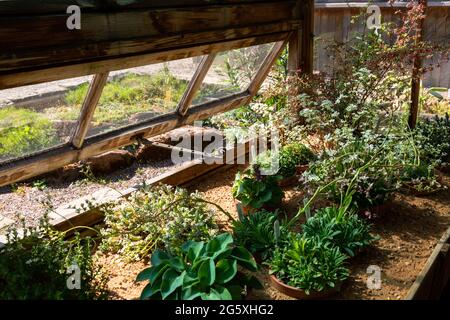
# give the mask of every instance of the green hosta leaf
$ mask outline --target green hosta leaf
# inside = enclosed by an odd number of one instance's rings
[[[173,257],[175,258],[171,258],[168,262],[169,265],[178,272],[182,272],[185,268],[185,266],[183,262],[180,257]]]
[[[217,293],[219,294],[220,298],[220,300],[232,300],[232,296],[230,292],[224,287],[220,286],[215,286],[214,288]]]
[[[208,257],[199,257],[192,266],[191,270],[194,272],[197,272],[199,268],[202,264],[204,262],[209,259],[211,258]]]
[[[221,296],[220,295],[216,290],[212,289],[211,289],[209,293],[202,293],[201,295],[201,299],[204,300],[221,300]]]
[[[169,267],[169,265],[165,264],[160,264],[157,266],[148,268],[143,271],[138,275],[136,280],[139,281],[147,280],[151,283],[155,283],[156,279],[160,278],[163,274]],[[149,272],[146,271],[149,270]]]
[[[192,286],[182,291],[182,300],[193,300],[201,296],[203,294],[197,286]]]
[[[160,292],[160,288],[153,288],[151,283],[148,283],[144,288],[142,292],[141,293],[140,299],[142,300],[147,299],[151,297],[157,293]]]
[[[170,256],[166,253],[162,251],[157,249],[158,250],[155,250],[151,257],[151,265],[153,266],[157,266],[163,262],[166,261],[170,259]]]
[[[199,255],[204,246],[204,242],[187,241],[182,247],[183,252],[185,252],[189,261],[194,262],[195,260]]]
[[[212,258],[209,258],[201,264],[198,271],[198,277],[201,284],[201,285],[206,286],[211,286],[215,281],[216,277],[216,273],[214,261]]]
[[[216,257],[227,250],[229,246],[233,243],[233,239],[231,235],[228,233],[223,233],[214,238],[207,243],[206,247],[206,251],[208,255],[214,258]]]
[[[238,263],[242,266],[250,270],[251,271],[257,271],[257,264],[255,260],[251,254],[248,250],[241,246],[234,248],[232,252],[232,257],[233,257],[238,260]]]
[[[136,281],[143,281],[148,280],[152,272],[152,268],[153,270],[154,268],[149,267],[141,271],[137,276]]]
[[[237,272],[237,261],[235,260],[224,259],[219,261],[218,261],[216,265],[216,281],[221,284],[224,284],[228,282],[234,278]]]
[[[194,275],[187,273],[184,277],[182,287],[183,285],[183,289],[186,289],[194,285],[199,283],[198,277],[195,275]]]
[[[168,269],[164,274],[162,278],[161,291],[162,298],[165,299],[175,291],[178,287],[182,286],[183,282],[183,279],[186,273],[184,271],[180,276],[175,270],[171,269]]]
[[[235,285],[231,286],[227,286],[227,289],[230,293],[232,297],[232,300],[241,300],[242,296],[242,287],[238,285]]]

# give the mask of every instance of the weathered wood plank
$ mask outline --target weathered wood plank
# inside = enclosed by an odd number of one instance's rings
[[[83,104],[82,108],[75,131],[71,141],[73,146],[78,149],[81,148],[88,130],[97,105],[106,83],[108,78],[108,72],[95,75],[91,83],[87,94]]]
[[[168,50],[182,46],[193,46],[210,42],[224,41],[243,37],[236,33],[228,33],[228,39],[223,36],[217,36],[216,31],[262,26],[266,30],[263,34],[278,32],[265,28],[269,24],[282,24],[300,18],[295,15],[297,1],[285,1],[281,2],[270,2],[216,6],[206,6],[190,8],[151,9],[143,10],[130,10],[125,12],[95,13],[82,14],[81,30],[68,30],[66,26],[67,14],[36,16],[27,16],[18,18],[0,17],[0,41],[2,45],[0,57],[0,71],[4,72],[27,68],[32,68],[85,61],[91,59],[96,61],[118,56],[147,53],[154,51]],[[185,39],[186,34],[198,34],[207,33],[200,36],[192,36]],[[161,46],[162,41],[166,46]]]
[[[223,5],[245,3],[270,2],[282,2],[287,0],[130,0],[126,1],[116,0],[2,0],[0,3],[0,16],[13,15],[48,14],[61,13],[66,12],[66,8],[70,5],[78,5],[83,12],[96,12],[101,11],[105,12],[120,11],[141,8],[154,8],[177,7],[186,7],[208,5]]]
[[[185,47],[163,51],[159,51],[140,55],[112,58],[101,61],[83,62],[65,66],[50,67],[43,69],[15,72],[0,72],[0,90],[24,85],[28,85],[86,75],[135,67],[150,64],[214,53],[260,44],[277,41],[285,39],[288,34],[287,32],[274,33],[266,35],[249,36],[262,30],[269,31],[270,25],[265,26],[246,28],[238,30],[228,30],[205,34],[203,39],[201,34],[191,35],[198,39],[207,40],[212,42],[192,47]],[[298,23],[282,22],[282,29],[290,29]],[[233,38],[237,33],[241,39],[224,41],[223,39]],[[184,39],[176,37],[182,44]],[[183,38],[189,39],[190,35],[185,35]],[[171,40],[177,42],[175,38]],[[151,46],[156,46],[154,42]]]
[[[266,78],[270,71],[274,63],[281,53],[287,44],[290,39],[285,39],[287,40],[277,42],[272,49],[265,58],[254,78],[249,85],[248,90],[252,96],[256,95],[263,82]]]
[[[426,299],[430,298],[433,293],[433,277],[439,277],[438,273],[438,268],[441,251],[444,245],[450,242],[450,228],[448,228],[441,238],[431,254],[421,272],[411,287],[405,299],[408,300],[419,300]]]

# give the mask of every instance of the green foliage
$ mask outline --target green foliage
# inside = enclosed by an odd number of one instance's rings
[[[240,215],[238,220],[234,221],[233,226],[233,230],[235,241],[238,244],[248,249],[253,254],[259,254],[264,261],[271,255],[276,243],[274,232],[274,224],[278,217],[278,211],[272,212],[264,210],[259,210],[248,215]]]
[[[214,212],[207,208],[207,204],[201,198],[199,194],[195,193],[189,194],[185,189],[175,188],[165,185],[154,187],[144,186],[144,188],[134,194],[127,200],[123,199],[104,208],[106,227],[101,231],[104,238],[101,246],[102,250],[109,250],[119,253],[128,260],[137,260],[147,257],[151,251],[157,248],[163,248],[172,253],[179,253],[184,242],[188,240],[200,241],[209,239],[213,236],[217,229],[213,219]]]
[[[349,138],[341,139],[339,150],[328,150],[321,154],[318,161],[312,164],[309,169],[303,176],[306,185],[313,190],[331,183],[330,187],[326,191],[328,197],[336,202],[340,201],[342,190],[355,189],[353,200],[357,208],[365,208],[384,203],[399,186],[399,174],[402,164],[402,155],[398,149],[399,137],[395,135],[385,137],[368,132],[363,133],[362,138]]]
[[[106,276],[93,260],[92,251],[95,245],[93,239],[87,238],[83,239],[77,234],[72,240],[64,240],[66,234],[52,230],[47,223],[41,223],[40,228],[24,228],[24,234],[20,236],[15,228],[8,233],[8,244],[0,250],[0,299],[38,300],[83,299],[89,300],[94,299],[103,299],[107,298]],[[74,274],[72,269],[68,274],[68,268],[75,264],[79,267],[81,279],[81,289],[69,289],[67,285],[69,276]]]
[[[443,117],[436,117],[432,119],[421,120],[413,131],[414,138],[424,158],[438,165],[450,163],[450,118],[448,113]]]
[[[234,245],[232,236],[226,232],[217,236],[206,243],[202,242],[188,241],[182,247],[182,251],[176,255],[157,250],[151,256],[151,267],[144,269],[137,277],[137,281],[149,281],[141,294],[141,299],[186,300],[200,299],[205,300],[225,300],[240,299],[245,286],[261,288],[259,281],[254,277],[238,272],[238,266],[251,271],[257,271],[257,265],[252,255],[245,248]]]
[[[370,226],[358,216],[343,206],[337,207],[328,207],[317,210],[314,216],[309,218],[303,226],[303,232],[306,237],[311,238],[316,237],[323,241],[329,241],[333,246],[338,247],[343,253],[352,257],[361,250],[371,244],[377,237],[370,235]]]
[[[348,278],[349,272],[345,265],[346,255],[342,253],[338,248],[331,245],[329,241],[324,241],[318,237],[309,238],[305,236],[291,234],[285,242],[275,250],[272,258],[268,263],[272,274],[285,283],[291,286],[303,289],[307,295],[315,291],[322,291],[337,287],[343,281]]]
[[[278,160],[279,169],[277,173],[284,178],[294,176],[296,172],[296,166],[301,165],[307,164],[315,159],[315,155],[309,148],[302,144],[295,142],[284,145],[279,152],[273,152],[272,150],[268,150],[257,157],[256,162],[261,168],[265,169],[269,169]]]
[[[6,107],[0,109],[0,158],[5,158],[21,156],[50,146],[58,142],[54,135],[55,131],[50,121],[41,114],[34,111],[23,108]]]
[[[261,175],[260,170],[258,165],[253,165],[253,167],[242,174],[239,171],[236,175],[235,181],[232,188],[233,197],[241,202],[243,206],[249,206],[256,209],[264,207],[269,208],[275,208],[280,205],[283,197],[283,192],[278,183],[280,176]]]

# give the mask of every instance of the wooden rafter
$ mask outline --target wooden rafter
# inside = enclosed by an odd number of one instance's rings
[[[191,104],[196,93],[202,84],[204,79],[214,60],[217,54],[210,54],[203,57],[192,78],[186,90],[177,107],[177,111],[181,116],[185,115],[188,109]]]
[[[72,138],[72,145],[78,149],[82,147],[84,140],[88,130],[97,105],[101,95],[104,87],[108,78],[108,72],[95,75],[91,83],[87,94],[83,104],[82,108],[75,131]]]

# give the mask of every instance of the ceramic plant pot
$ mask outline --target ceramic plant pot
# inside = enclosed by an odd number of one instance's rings
[[[301,175],[306,171],[309,169],[309,165],[307,164],[303,165],[297,165],[296,168],[296,173],[297,175]]]
[[[330,290],[322,291],[310,292],[310,295],[306,294],[304,290],[286,284],[279,279],[275,275],[271,275],[270,278],[271,286],[275,289],[284,294],[290,297],[302,300],[309,300],[324,299],[329,297],[336,293],[340,290],[340,284],[334,288],[328,289]]]

